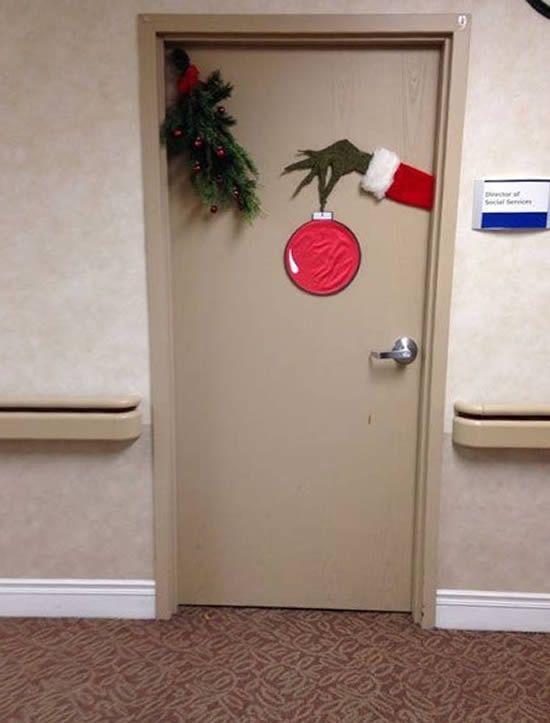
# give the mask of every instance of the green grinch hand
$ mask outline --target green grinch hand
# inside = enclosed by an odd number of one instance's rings
[[[283,174],[298,170],[309,171],[295,190],[293,197],[297,195],[301,189],[313,181],[317,176],[320,207],[322,212],[325,208],[328,197],[342,176],[355,172],[362,174],[366,173],[372,155],[357,148],[347,138],[338,141],[323,149],[317,151],[309,150],[300,150],[299,154],[307,157],[284,168]]]

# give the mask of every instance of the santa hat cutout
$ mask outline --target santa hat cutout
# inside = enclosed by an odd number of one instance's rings
[[[363,189],[374,194],[379,199],[388,198],[401,203],[429,210],[433,207],[434,187],[434,177],[430,174],[401,162],[396,153],[383,148],[379,148],[374,151],[367,170],[360,183]]]

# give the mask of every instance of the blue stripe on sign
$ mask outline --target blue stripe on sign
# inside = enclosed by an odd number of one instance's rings
[[[503,213],[482,213],[482,219],[481,228],[527,229],[534,228],[547,228],[548,216],[547,212],[533,213],[527,213],[505,212]]]

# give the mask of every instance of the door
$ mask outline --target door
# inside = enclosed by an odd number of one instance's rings
[[[212,216],[200,210],[185,178],[187,171],[176,163],[170,169],[170,212],[174,282],[178,459],[178,582],[180,603],[392,610],[410,610],[418,409],[422,359],[424,298],[430,213],[387,201],[377,202],[359,191],[357,175],[343,178],[330,197],[327,209],[357,234],[363,261],[354,282],[340,294],[326,297],[308,295],[289,282],[282,263],[287,238],[319,208],[313,184],[291,199],[298,177],[280,174],[299,149],[324,147],[345,137],[364,150],[387,146],[416,167],[432,170],[440,54],[432,48],[213,47],[187,48],[204,75],[217,67],[236,87],[228,108],[238,121],[234,133],[259,164],[264,215],[248,227],[229,212]],[[371,360],[370,351],[389,349],[398,336],[414,337],[421,351],[415,363],[403,367],[390,360]]]

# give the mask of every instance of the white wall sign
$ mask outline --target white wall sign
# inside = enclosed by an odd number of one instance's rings
[[[550,228],[550,179],[486,179],[476,180],[474,186],[473,228],[483,230],[532,229],[545,229]]]

